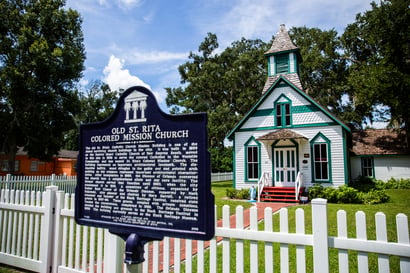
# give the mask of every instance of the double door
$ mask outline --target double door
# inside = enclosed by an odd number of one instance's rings
[[[285,186],[283,187],[293,186],[296,180],[297,172],[297,163],[296,148],[291,147],[289,148],[275,148],[274,151],[274,180],[275,186]]]

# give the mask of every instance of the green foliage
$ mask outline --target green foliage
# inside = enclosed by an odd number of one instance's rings
[[[210,150],[211,158],[212,158],[211,163],[212,172],[231,172],[232,170],[232,153],[233,147],[231,146],[229,147],[212,147],[208,150]]]
[[[372,9],[356,16],[355,22],[347,26],[342,37],[342,41],[345,53],[345,57],[350,63],[347,83],[354,92],[354,109],[360,117],[368,117],[371,121],[376,120],[386,121],[390,120],[391,124],[399,128],[403,128],[407,133],[407,139],[409,139],[409,128],[410,124],[409,107],[405,102],[410,100],[410,62],[410,46],[409,42],[410,32],[410,14],[407,0],[383,0],[378,3],[371,2]],[[383,108],[374,106],[388,106]]]
[[[31,1],[0,1],[0,124],[0,139],[1,151],[9,155],[10,163],[14,161],[17,147],[24,147],[29,156],[44,160],[48,160],[59,151],[62,145],[64,132],[76,127],[73,117],[80,109],[78,95],[74,89],[74,84],[80,79],[85,55],[80,15],[75,10],[64,8],[65,0],[35,0]],[[8,168],[13,169],[13,162]]]
[[[385,189],[410,189],[410,179],[405,179],[403,178],[399,179],[391,178],[386,182],[380,182],[385,185],[384,186]]]
[[[224,149],[224,141],[226,136],[235,125],[260,97],[264,83],[267,67],[264,55],[268,45],[259,40],[250,40],[244,39],[234,42],[220,53],[216,53],[219,45],[215,34],[209,33],[200,45],[198,53],[190,53],[189,61],[178,67],[183,87],[173,88],[166,88],[167,94],[166,103],[171,108],[170,113],[193,112],[208,112],[208,129],[209,143],[213,165],[211,170],[215,171],[220,168],[229,171],[225,165],[230,163],[232,155]],[[223,166],[217,166],[220,162]]]
[[[363,201],[360,197],[359,192],[358,190],[351,187],[349,187],[345,185],[343,185],[337,189],[337,196],[336,201],[338,202],[331,202],[334,203],[345,203],[356,204],[363,203]]]
[[[226,191],[226,196],[231,199],[248,199],[250,198],[249,189],[242,189],[240,190],[231,188],[227,188]]]
[[[78,140],[79,134],[78,125],[83,124],[97,122],[102,121],[109,117],[113,113],[118,97],[118,91],[112,91],[107,84],[97,81],[96,81],[91,84],[89,88],[80,93],[79,97],[80,101],[80,110],[74,117],[77,127],[67,132],[64,139],[64,148],[71,150],[78,150]]]
[[[390,200],[390,196],[387,194],[385,190],[372,190],[368,192],[361,192],[360,194],[360,198],[364,204],[378,204],[387,202]]]
[[[305,27],[294,27],[290,29],[289,34],[293,41],[300,49],[300,53],[302,57],[303,61],[300,65],[300,77],[304,88],[306,92],[322,105],[328,106],[327,108],[346,122],[350,122],[350,116],[345,113],[352,110],[345,106],[341,99],[343,95],[348,94],[345,84],[347,62],[341,55],[342,50],[342,45],[337,33],[334,29],[326,31],[315,28],[309,28]]]
[[[365,184],[368,186],[363,187],[364,191],[360,191],[358,185],[356,185],[360,182],[356,182],[355,187],[352,187],[344,185],[338,188],[328,187],[324,187],[320,184],[316,184],[308,190],[308,195],[310,200],[317,198],[322,198],[327,199],[329,203],[354,204],[377,204],[386,202],[390,199],[385,190],[381,189],[382,185],[381,187],[378,183]],[[361,180],[369,182],[369,180],[364,178],[360,178]],[[368,185],[372,185],[371,187]]]
[[[360,191],[364,192],[368,192],[376,187],[376,183],[377,184],[375,180],[369,177],[364,176],[360,176],[350,182],[349,185],[349,186],[354,188]]]

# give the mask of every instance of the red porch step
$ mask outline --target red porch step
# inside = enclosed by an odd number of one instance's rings
[[[300,197],[302,193],[304,191],[304,187],[299,190],[299,196],[298,200],[296,200],[295,195],[295,188],[293,187],[264,187],[260,197],[260,201],[271,202],[300,202]]]

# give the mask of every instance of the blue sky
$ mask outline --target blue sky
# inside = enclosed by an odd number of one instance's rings
[[[316,27],[326,30],[334,28],[341,34],[349,23],[354,22],[356,14],[370,9],[370,0],[203,0],[67,0],[67,6],[79,11],[83,19],[83,31],[87,58],[81,84],[85,86],[95,80],[100,80],[109,84],[112,90],[123,89],[136,85],[144,85],[154,92],[162,109],[166,111],[165,100],[166,94],[165,87],[180,87],[180,79],[177,67],[188,60],[189,52],[196,51],[208,32],[216,33],[221,49],[244,37],[248,39],[261,39],[267,43],[278,31],[280,24],[284,23],[288,29],[299,26]]]

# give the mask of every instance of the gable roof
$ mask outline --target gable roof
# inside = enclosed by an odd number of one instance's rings
[[[368,130],[356,131],[352,132],[352,143],[353,145],[351,150],[353,154],[358,156],[367,155],[405,155],[410,154],[410,149],[405,144],[404,140],[404,136],[396,131],[387,129],[366,129]]]
[[[228,139],[232,139],[233,134],[249,119],[252,114],[264,101],[275,89],[278,84],[283,81],[307,100],[311,103],[316,106],[327,116],[341,126],[347,131],[350,132],[350,128],[337,118],[330,112],[324,107],[317,103],[314,99],[297,87],[283,75],[279,75],[279,76],[276,80],[271,86],[263,95],[259,100],[245,116],[238,123],[231,131],[227,136]]]

